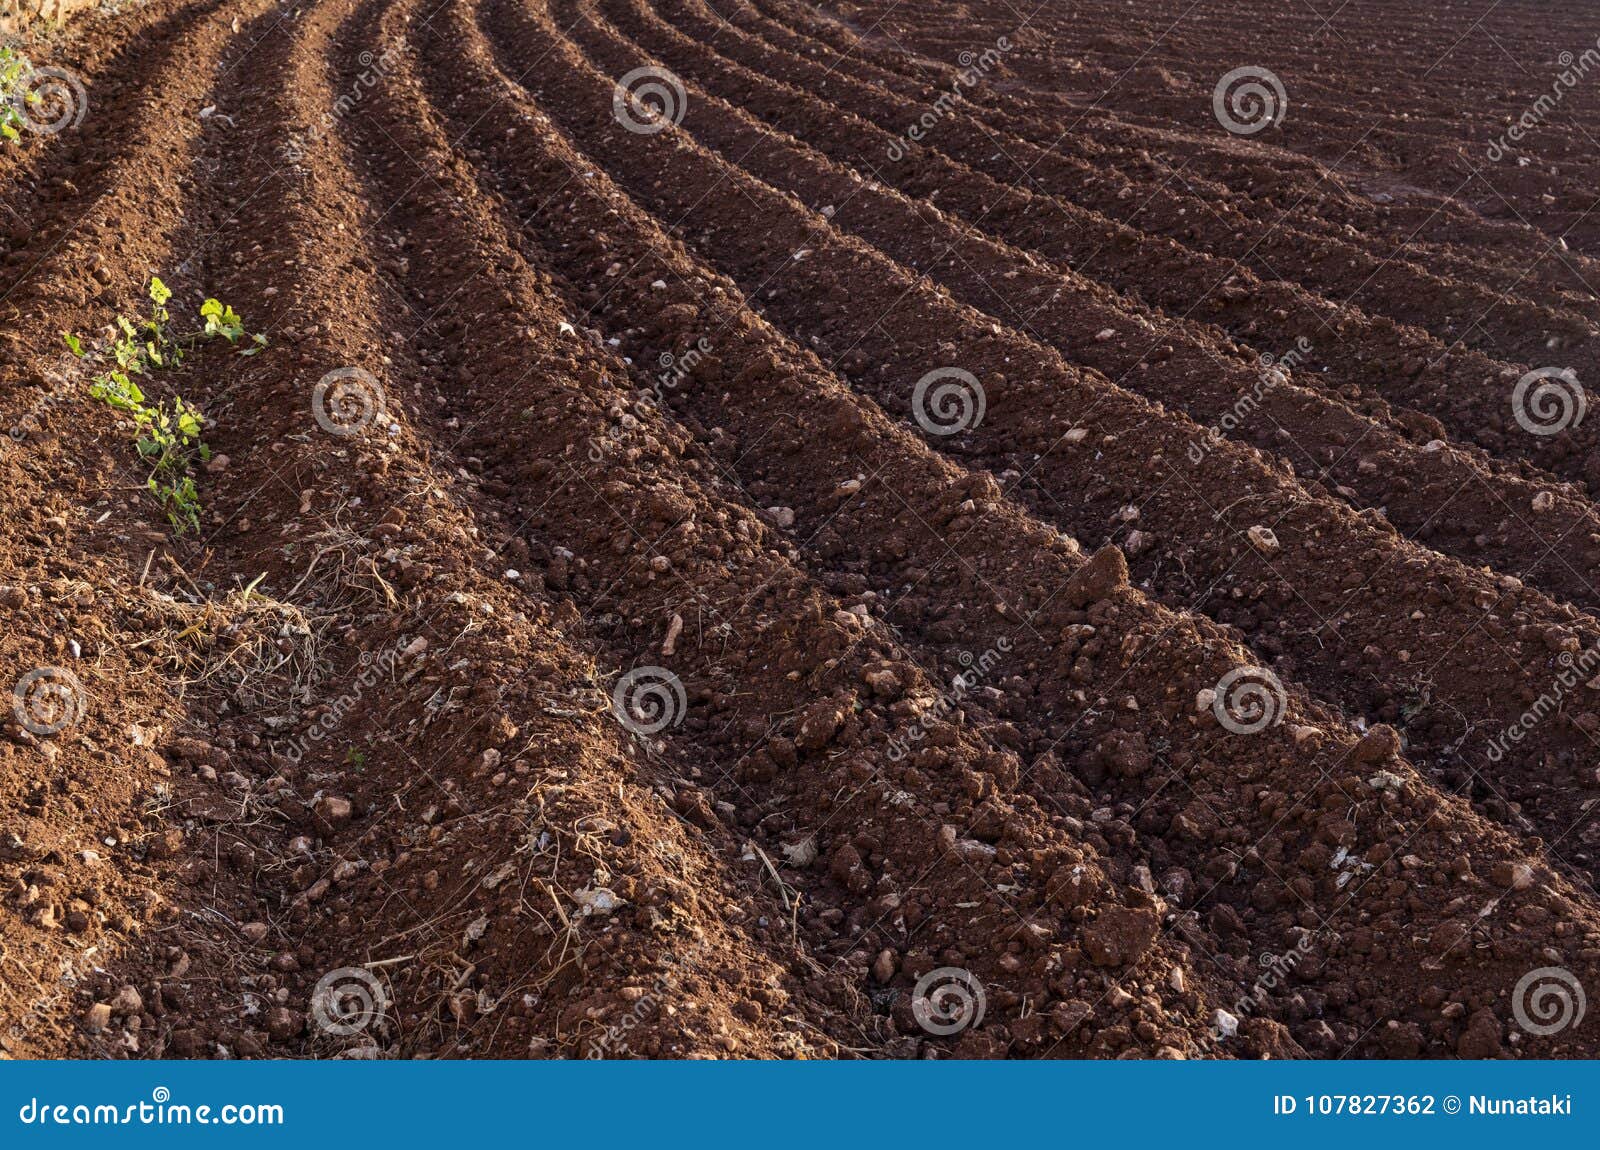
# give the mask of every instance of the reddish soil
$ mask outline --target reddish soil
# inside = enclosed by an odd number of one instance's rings
[[[82,122],[0,147],[0,462],[0,671],[22,694],[0,729],[0,1051],[11,1057],[1597,1057],[1581,988],[1600,993],[1600,514],[1600,416],[1546,425],[1600,370],[1600,235],[1589,215],[1600,100],[1582,78],[1509,149],[1495,143],[1593,38],[1579,4],[1500,4],[1487,16],[1355,0],[1326,21],[1305,5],[1114,3],[802,3],[797,0],[151,0],[26,48],[83,83]],[[150,387],[198,405],[215,458],[198,473],[202,530],[177,536],[146,491],[129,433],[60,341],[138,309],[152,274],[173,287],[175,313],[220,296],[271,342],[250,359],[209,343]],[[1270,70],[1287,95],[1281,122],[1234,134],[1212,106],[1219,78],[1242,65]],[[323,403],[331,373],[359,409]]]

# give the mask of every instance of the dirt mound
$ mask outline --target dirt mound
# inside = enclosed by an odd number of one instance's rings
[[[1046,8],[1021,29],[1006,4],[814,7],[785,0],[330,0],[302,7],[157,0],[28,48],[27,66],[72,77],[48,95],[83,109],[0,150],[0,396],[5,418],[0,654],[17,692],[0,741],[0,1048],[13,1057],[1593,1057],[1581,990],[1600,978],[1595,802],[1600,796],[1600,524],[1583,388],[1599,313],[1582,222],[1557,212],[1486,213],[1447,164],[1464,131],[1444,104],[1369,91],[1379,59],[1297,39],[1218,99],[1253,17],[1222,5],[1162,40],[1159,6]],[[141,376],[138,403],[103,403],[120,314],[139,314],[158,276],[179,318],[221,299],[242,325]],[[1484,80],[1438,26],[1373,1],[1358,18],[1395,24],[1407,58],[1429,54],[1460,107]],[[193,490],[146,486],[159,445],[144,414],[199,410],[207,449],[180,468]],[[1579,162],[1552,120],[1550,165],[1523,169],[1505,203],[1567,197]]]

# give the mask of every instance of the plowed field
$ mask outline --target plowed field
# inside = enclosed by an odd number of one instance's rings
[[[22,44],[17,141],[0,149],[0,665],[9,696],[0,741],[0,1050],[13,1057],[1598,1057],[1584,990],[1600,987],[1600,427],[1583,386],[1600,376],[1600,47],[1581,3],[1311,3],[701,0],[151,0]],[[208,297],[237,310],[243,328],[144,360],[153,276],[184,339]],[[208,450],[167,470],[140,411],[195,409]],[[140,403],[107,401],[121,314],[132,317]]]

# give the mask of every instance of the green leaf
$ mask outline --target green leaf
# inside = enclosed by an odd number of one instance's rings
[[[171,298],[171,292],[159,277],[152,277],[149,287],[149,299],[159,307],[164,306]]]
[[[84,350],[81,342],[79,338],[73,334],[68,332],[61,333],[66,344],[74,355],[79,358],[84,358],[87,354]]]

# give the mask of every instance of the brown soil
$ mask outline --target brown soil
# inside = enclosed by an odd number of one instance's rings
[[[0,461],[0,670],[25,690],[42,668],[73,709],[59,731],[8,705],[0,746],[0,1050],[11,1057],[1596,1057],[1594,1022],[1547,1027],[1532,975],[1600,989],[1600,590],[1600,419],[1534,435],[1518,420],[1512,389],[1536,367],[1598,375],[1600,237],[1586,221],[1592,98],[1577,90],[1528,139],[1530,165],[1480,155],[1540,89],[1486,61],[1584,42],[1578,5],[1501,6],[1472,37],[1394,0],[1361,0],[1332,19],[1210,2],[1176,24],[1163,5],[841,4],[730,0],[156,0],[85,20],[29,54],[80,78],[90,106],[77,126],[0,148]],[[129,435],[59,339],[137,309],[151,274],[174,288],[176,312],[218,295],[271,341],[251,359],[209,344],[149,389],[192,399],[209,417],[201,531],[176,536],[144,489]],[[1289,91],[1283,123],[1257,135],[1224,131],[1210,95],[1248,43]],[[330,373],[369,408],[349,427],[317,408]],[[617,93],[640,69],[678,116],[654,117]],[[941,1026],[949,981],[984,1007]]]

